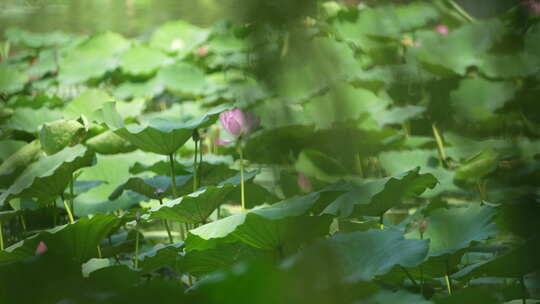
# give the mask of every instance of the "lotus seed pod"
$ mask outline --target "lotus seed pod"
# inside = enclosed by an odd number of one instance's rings
[[[59,120],[53,122],[44,124],[40,132],[39,138],[42,146],[45,152],[50,155],[60,151],[68,146],[73,146],[79,143],[85,135],[85,129],[82,124],[75,120]]]

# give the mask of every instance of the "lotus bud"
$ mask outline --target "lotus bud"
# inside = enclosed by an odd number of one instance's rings
[[[448,35],[449,33],[449,29],[446,25],[442,24],[440,24],[435,27],[435,31],[442,35]]]
[[[35,255],[40,255],[47,251],[48,249],[47,245],[42,241],[40,241],[35,251]]]
[[[312,185],[308,177],[300,173],[299,172],[297,179],[297,183],[299,187],[302,192],[310,192],[312,189]]]
[[[235,109],[227,111],[220,113],[220,122],[223,128],[230,134],[235,137],[240,137],[240,136],[248,134],[258,127],[260,119],[255,117],[252,113],[245,113],[239,109]]]

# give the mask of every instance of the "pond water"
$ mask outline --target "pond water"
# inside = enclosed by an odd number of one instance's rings
[[[149,32],[155,27],[167,21],[177,19],[183,19],[200,26],[208,26],[223,18],[226,11],[220,1],[212,0],[0,0],[0,34],[9,27],[16,26],[32,31],[43,32],[58,30],[75,33],[89,34],[98,31],[109,30],[118,32],[128,36],[144,35]]]

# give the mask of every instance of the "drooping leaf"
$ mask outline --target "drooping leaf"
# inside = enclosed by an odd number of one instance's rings
[[[38,244],[41,240],[46,243],[49,252],[72,259],[79,262],[83,262],[98,255],[97,248],[99,242],[103,239],[120,223],[120,219],[113,215],[108,215],[98,214],[91,218],[84,218],[78,219],[75,223],[56,227],[52,229],[44,231],[11,246],[4,251],[0,252],[0,262],[12,261],[34,256]]]
[[[132,145],[126,140],[116,134],[110,130],[106,131],[87,140],[85,144],[97,152],[103,154],[110,154],[125,153],[135,151],[136,147]]]
[[[62,194],[71,179],[73,172],[83,167],[91,166],[94,160],[94,152],[81,145],[77,145],[73,147],[68,147],[53,155],[43,157],[36,162],[27,167],[17,178],[9,188],[0,197],[0,204],[15,197],[36,197],[46,199],[54,198]]]
[[[178,122],[162,119],[154,119],[142,125],[124,125],[123,121],[115,107],[115,103],[105,103],[101,111],[104,120],[111,130],[123,138],[129,141],[136,146],[145,151],[152,152],[164,155],[170,155],[174,153],[192,136],[195,129],[208,127],[216,121],[218,116],[222,109],[215,109],[209,112],[205,115],[185,122]]]
[[[403,199],[420,195],[429,188],[434,188],[438,182],[432,174],[419,174],[420,168],[394,176],[365,183],[355,187],[350,191],[340,196],[321,213],[344,217],[363,215],[378,216],[384,214],[387,210],[400,204]]]
[[[5,187],[9,186],[16,177],[28,166],[34,161],[40,157],[41,153],[41,149],[40,142],[36,140],[25,145],[20,149],[7,158],[0,166],[0,187]]]
[[[41,129],[39,136],[40,142],[43,149],[49,155],[56,153],[68,146],[72,146],[78,144],[84,136],[86,132],[85,127],[79,122],[75,120],[60,120],[48,123],[45,123]]]

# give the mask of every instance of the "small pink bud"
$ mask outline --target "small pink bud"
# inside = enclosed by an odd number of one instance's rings
[[[302,192],[310,192],[312,188],[311,182],[310,182],[309,178],[304,175],[300,173],[299,172],[297,179],[297,183],[299,187]]]
[[[535,15],[540,15],[540,1],[534,0],[527,0],[525,4],[530,12],[531,13]]]
[[[37,247],[35,251],[35,255],[40,255],[47,251],[48,249],[47,245],[42,241],[41,240]]]
[[[435,31],[442,35],[448,35],[449,33],[449,29],[446,25],[442,24],[440,24],[435,27]]]
[[[197,49],[197,55],[201,57],[205,57],[208,53],[209,51],[209,47],[206,45],[202,46]]]

